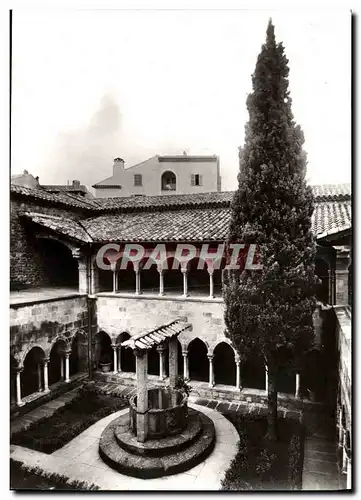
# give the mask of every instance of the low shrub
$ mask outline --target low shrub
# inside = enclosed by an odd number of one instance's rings
[[[10,459],[10,488],[14,490],[26,489],[53,490],[99,490],[98,486],[79,481],[71,481],[64,476],[58,474],[45,472],[39,467],[33,467],[25,466],[22,462]]]
[[[278,425],[278,441],[271,441],[265,438],[267,431],[267,420],[263,417],[251,415],[247,416],[228,411],[225,415],[235,425],[240,437],[237,453],[225,475],[221,483],[221,489],[237,491],[244,490],[289,490],[297,489],[297,485],[301,484],[301,478],[303,458],[302,453],[302,437],[300,433],[300,423],[279,418]]]
[[[55,411],[51,417],[45,417],[32,424],[25,430],[20,431],[14,434],[11,439],[12,443],[40,451],[49,454],[62,447],[93,424],[108,415],[125,407],[126,403],[122,399],[110,396],[97,394],[95,390],[91,387],[86,387],[79,392],[77,397],[67,404]]]

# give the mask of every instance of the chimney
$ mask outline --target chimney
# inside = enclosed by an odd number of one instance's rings
[[[80,181],[78,180],[73,180],[72,182],[72,186],[75,188],[80,188]]]
[[[26,170],[24,170],[23,173],[23,175],[27,175],[30,173]]]
[[[39,176],[36,176],[35,179],[37,183],[38,187],[40,185],[39,180]]]
[[[124,161],[122,158],[118,157],[114,159],[113,168],[113,176],[115,177],[119,177],[119,176],[124,170]]]

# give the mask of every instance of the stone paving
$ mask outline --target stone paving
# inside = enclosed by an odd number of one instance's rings
[[[216,432],[216,442],[213,452],[205,461],[186,472],[157,479],[148,479],[144,480],[123,475],[107,466],[99,457],[98,450],[100,437],[105,427],[115,418],[129,411],[127,408],[108,416],[94,424],[62,448],[49,455],[15,445],[11,445],[11,458],[24,462],[28,466],[40,466],[45,472],[61,474],[67,477],[72,481],[84,481],[98,485],[103,490],[124,490],[128,491],[157,490],[174,491],[192,490],[219,490],[221,486],[221,479],[237,452],[238,433],[234,426],[219,412],[197,404],[189,403],[190,407],[202,412],[214,421]]]
[[[57,409],[63,406],[75,398],[78,393],[78,388],[76,388],[59,397],[46,403],[16,419],[10,422],[10,436],[19,431],[24,430],[31,424],[35,422],[44,417],[48,417],[52,416]]]

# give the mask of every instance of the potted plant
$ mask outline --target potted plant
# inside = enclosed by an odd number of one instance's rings
[[[100,359],[99,366],[100,364],[100,368],[103,373],[107,373],[111,371],[111,366],[112,362],[111,357],[109,354],[103,354]]]
[[[184,392],[188,397],[191,391],[191,386],[187,384],[183,376],[177,376],[175,387],[175,389],[182,390],[180,391]]]

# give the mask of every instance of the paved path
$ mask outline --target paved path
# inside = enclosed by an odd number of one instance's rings
[[[335,436],[335,425],[333,420],[329,417],[310,413],[306,413],[304,417],[304,421],[306,429],[306,436],[304,446],[304,459],[302,477],[302,490],[312,490],[316,491],[325,490],[336,490],[345,489],[345,482],[340,474],[337,463]]]
[[[84,481],[98,485],[103,490],[125,490],[129,491],[156,490],[178,491],[187,490],[219,490],[221,486],[221,480],[231,461],[236,454],[239,437],[237,430],[222,414],[212,409],[189,403],[190,407],[202,412],[214,421],[216,433],[216,443],[213,451],[205,461],[186,472],[160,478],[147,480],[126,476],[108,467],[99,457],[98,448],[101,434],[105,427],[115,418],[129,411],[127,408],[108,416],[94,424],[62,448],[49,455],[15,445],[11,445],[11,458],[22,461],[29,466],[39,466],[46,472],[64,475],[72,481]]]
[[[268,412],[268,407],[261,403],[252,403],[244,401],[240,402],[232,402],[221,400],[207,399],[190,396],[189,401],[204,407],[214,409],[222,413],[230,411],[239,413],[245,415],[257,415],[266,416]],[[301,411],[288,409],[278,404],[278,418],[290,418],[299,420],[301,417]]]
[[[29,425],[35,422],[44,417],[48,417],[52,416],[57,409],[63,406],[75,398],[78,393],[78,388],[76,388],[62,395],[55,399],[48,402],[21,416],[10,422],[10,433],[11,437],[16,431],[25,430]]]

